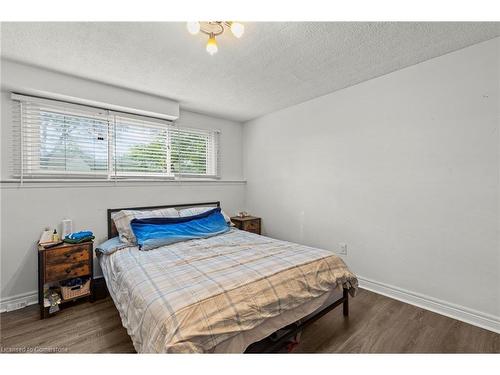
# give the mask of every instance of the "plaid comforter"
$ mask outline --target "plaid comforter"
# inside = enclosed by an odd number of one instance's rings
[[[304,246],[233,229],[229,232],[207,239],[186,241],[162,247],[149,251],[140,251],[135,247],[129,247],[99,258],[109,288],[122,320],[138,352],[210,352],[220,343],[243,331],[252,329],[267,319],[298,306],[337,288],[346,287],[353,296],[357,287],[357,280],[341,259],[329,251]]]

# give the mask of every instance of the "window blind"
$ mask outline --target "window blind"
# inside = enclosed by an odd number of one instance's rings
[[[24,178],[84,178],[88,177],[108,179],[141,178],[173,178],[183,176],[213,178],[218,176],[218,131],[186,128],[177,126],[168,121],[51,100],[14,95],[14,118],[19,119],[19,126],[14,135],[18,147],[14,153],[14,175]]]
[[[81,176],[106,177],[108,173],[108,119],[102,112],[83,109],[75,106],[54,105],[47,102],[39,102],[23,101],[19,105],[21,124],[21,145],[18,164],[24,176],[37,177],[46,177],[58,175],[67,177],[72,175]]]
[[[214,132],[192,129],[181,129],[171,128],[171,134],[170,148],[171,154],[171,166],[173,173],[188,176],[207,176],[216,177],[218,168],[217,164],[218,140],[218,132]]]
[[[157,125],[153,123],[119,116],[115,116],[114,138],[115,142],[114,149],[114,168],[116,175],[121,177],[132,176],[172,176],[169,161],[169,126],[161,125]]]

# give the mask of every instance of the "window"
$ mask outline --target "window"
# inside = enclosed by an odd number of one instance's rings
[[[115,122],[114,133],[115,131],[114,164],[115,171],[118,176],[170,176],[168,144],[169,146],[169,128],[164,125],[141,121],[119,116],[115,116]]]
[[[155,178],[196,177],[218,177],[218,131],[191,129],[178,127],[169,121],[121,113],[55,101],[21,96],[12,94],[18,105],[16,111],[19,115],[20,123],[19,144],[21,145],[15,174],[25,178],[45,178],[50,177],[61,178],[88,177],[113,179],[134,178]]]
[[[215,176],[217,173],[217,151],[218,147],[217,140],[217,134],[195,129],[173,129],[170,134],[170,152],[171,168],[173,173],[181,175],[206,175]]]

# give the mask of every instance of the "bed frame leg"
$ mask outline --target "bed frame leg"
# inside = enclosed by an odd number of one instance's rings
[[[343,314],[346,318],[349,314],[349,301],[348,290],[349,289],[345,288],[343,290]]]

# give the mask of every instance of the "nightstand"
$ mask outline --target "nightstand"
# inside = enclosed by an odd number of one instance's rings
[[[90,290],[87,294],[70,299],[61,301],[60,308],[65,304],[81,298],[86,298],[91,301],[93,300],[92,296],[93,268],[93,241],[75,244],[64,243],[47,249],[39,246],[38,251],[38,297],[40,308],[41,319],[49,317],[49,308],[44,306],[44,288],[46,284],[55,285],[60,282],[77,277],[90,277]]]
[[[237,217],[231,217],[231,220],[235,227],[241,230],[242,230],[258,234],[260,235],[261,233],[261,218],[252,216],[241,217],[235,216]]]

